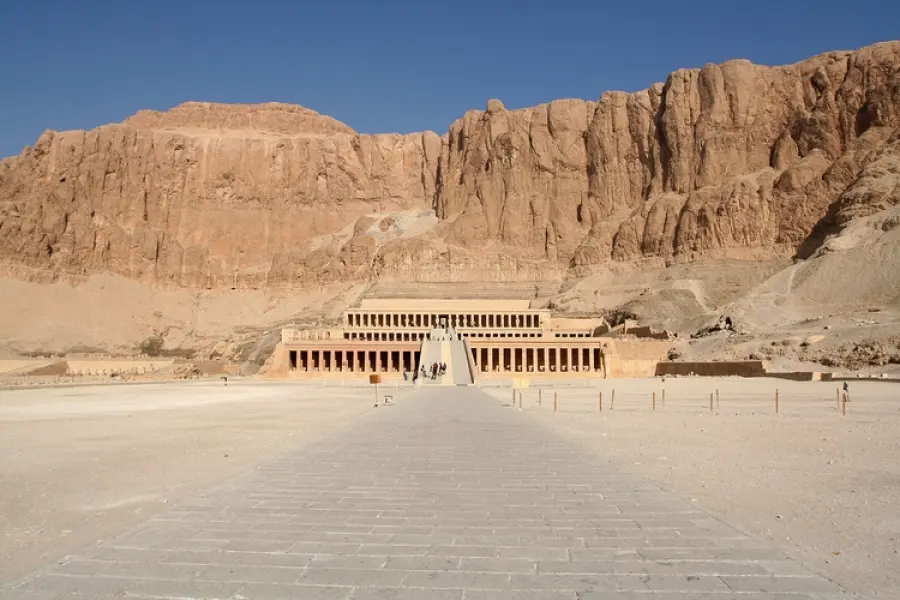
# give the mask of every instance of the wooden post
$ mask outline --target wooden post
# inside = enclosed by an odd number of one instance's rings
[[[652,410],[655,411],[656,407],[656,394],[657,393],[653,392],[652,397]]]
[[[599,392],[598,407],[598,412],[602,412],[603,394],[602,390]]]
[[[539,407],[542,406],[542,388],[539,388],[539,394],[538,403]]]
[[[717,388],[715,391],[716,408],[718,409],[720,408],[719,391]]]
[[[665,391],[664,387],[661,391],[661,398],[662,406],[665,407]]]
[[[775,396],[775,413],[779,415],[779,391],[780,390],[776,389]]]
[[[375,402],[374,406],[378,408],[378,384],[382,382],[381,374],[370,374],[369,379],[370,384],[374,385],[375,393]]]
[[[519,409],[521,410],[523,407],[523,392],[521,389],[519,392]]]
[[[713,410],[713,395],[714,394],[710,393],[709,404],[709,410],[712,414]]]
[[[553,408],[555,414],[558,410],[558,392],[554,392],[554,397]]]
[[[615,389],[613,389],[611,393],[611,398],[610,409],[612,409],[614,408],[615,396]]]
[[[842,404],[842,416],[846,416],[847,395],[843,393]]]

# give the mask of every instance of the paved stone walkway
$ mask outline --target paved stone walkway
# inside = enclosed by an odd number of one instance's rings
[[[59,562],[18,583],[0,589],[2,600],[139,598],[322,599],[586,600],[596,598],[619,600],[834,600],[854,597],[776,552],[640,478],[614,469],[523,414],[472,388],[432,388],[407,395],[396,405],[374,409],[361,425],[349,426],[315,446],[292,453],[181,506],[124,535]]]

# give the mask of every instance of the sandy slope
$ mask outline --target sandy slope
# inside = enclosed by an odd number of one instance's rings
[[[167,349],[211,347],[236,331],[274,327],[280,323],[298,318],[306,320],[339,315],[332,307],[335,298],[352,299],[361,288],[347,285],[311,290],[304,293],[248,290],[193,292],[185,290],[161,291],[116,275],[96,275],[76,287],[64,282],[41,284],[0,278],[0,350],[23,352],[105,351],[130,353],[145,340],[156,335],[163,337]]]

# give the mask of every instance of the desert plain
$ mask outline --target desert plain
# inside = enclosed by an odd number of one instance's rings
[[[798,382],[770,379],[712,378],[657,378],[586,383],[575,380],[547,385],[535,382],[516,393],[508,383],[483,384],[484,401],[514,412],[511,423],[530,422],[564,444],[574,443],[616,472],[640,477],[850,590],[874,598],[895,598],[900,584],[900,500],[894,492],[900,473],[900,388],[896,382],[851,381],[851,401],[842,408],[838,382]],[[186,498],[201,498],[245,473],[276,464],[282,454],[341,439],[343,430],[377,425],[385,411],[403,411],[430,395],[441,394],[441,402],[453,402],[456,389],[390,387],[380,393],[394,395],[395,405],[374,407],[372,388],[252,381],[83,386],[4,391],[0,397],[0,496],[1,580],[9,583],[45,565],[96,546],[177,508]],[[779,393],[779,413],[775,414],[775,391]],[[530,449],[539,461],[542,447]]]

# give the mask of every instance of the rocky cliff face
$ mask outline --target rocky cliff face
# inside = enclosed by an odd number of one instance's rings
[[[900,41],[849,52],[834,52],[786,67],[761,67],[741,60],[672,73],[666,82],[633,94],[606,92],[598,102],[567,100],[510,112],[497,100],[457,121],[443,137],[431,132],[406,135],[360,135],[333,119],[296,106],[189,103],[164,113],[143,111],[123,123],[85,132],[46,133],[20,156],[0,161],[0,267],[6,274],[38,280],[108,271],[157,285],[193,288],[309,286],[376,277],[421,280],[537,280],[587,272],[597,265],[655,257],[669,263],[725,256],[751,259],[807,253],[826,234],[855,216],[900,202],[900,192],[879,175],[897,169],[897,138],[900,125]]]

